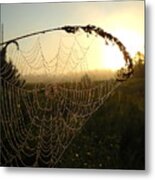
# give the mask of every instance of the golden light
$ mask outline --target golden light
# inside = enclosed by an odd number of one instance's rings
[[[118,46],[112,44],[110,41],[108,45],[105,44],[105,40],[104,39],[99,37],[97,40],[97,41],[93,46],[88,54],[88,58],[89,60],[88,62],[89,70],[109,70],[114,71],[120,69],[120,68],[125,66],[125,61],[121,52],[118,47]]]
[[[120,30],[113,33],[113,35],[117,37],[125,46],[131,57],[132,58],[133,58],[138,50],[140,50],[142,53],[144,50],[143,43],[143,39],[136,31],[124,29],[125,30]],[[117,70],[124,66],[125,66],[125,61],[122,54],[118,48],[117,46],[109,45],[105,47],[104,46],[102,56],[103,60],[102,65],[104,68],[113,70]]]
[[[116,70],[120,69],[120,68],[125,66],[125,61],[124,61],[122,53],[119,51],[118,47],[109,45],[110,46],[105,47],[102,54],[103,60],[102,65],[104,69]]]
[[[132,29],[119,29],[121,30],[114,31],[114,35],[123,43],[132,57],[134,57],[137,51],[141,51],[144,52],[144,46],[143,48],[144,42],[144,36],[136,31],[135,29],[135,31]]]

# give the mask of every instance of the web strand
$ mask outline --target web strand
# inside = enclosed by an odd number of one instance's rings
[[[107,100],[111,95],[121,84],[117,79],[117,75],[115,72],[112,77],[97,79],[94,72],[89,69],[89,61],[90,57],[89,53],[96,45],[94,46],[98,39],[97,35],[103,36],[108,43],[114,43],[119,44],[120,50],[125,51],[125,47],[115,38],[106,33],[100,29],[93,26],[80,27],[76,26],[75,27],[65,26],[60,29],[68,32],[67,36],[60,35],[57,52],[52,53],[54,45],[49,42],[43,43],[43,36],[38,35],[35,43],[27,52],[21,48],[11,47],[6,51],[8,43],[3,50],[7,52],[1,55],[2,66],[0,68],[0,79],[2,87],[0,92],[1,94],[1,107],[0,111],[1,123],[1,165],[6,166],[22,166],[26,167],[30,166],[39,167],[55,167],[57,163],[74,138],[88,120]],[[83,35],[76,35],[76,31],[81,28]],[[70,30],[72,34],[72,40],[70,40]],[[44,52],[47,47],[48,44],[49,51]],[[125,78],[125,74],[121,77]],[[93,37],[87,37],[88,35]]]

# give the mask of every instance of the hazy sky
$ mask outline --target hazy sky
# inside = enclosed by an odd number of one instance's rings
[[[12,38],[32,32],[64,25],[84,25],[91,24],[96,25],[111,33],[120,39],[128,49],[132,56],[139,50],[144,52],[144,1],[132,1],[98,2],[85,2],[63,3],[55,3],[21,4],[1,4],[1,21],[4,25],[4,40],[12,39]]]

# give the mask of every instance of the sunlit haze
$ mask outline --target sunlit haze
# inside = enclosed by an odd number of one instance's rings
[[[137,51],[144,53],[144,1],[119,1],[111,2],[90,2],[58,3],[24,4],[2,4],[1,7],[1,21],[4,26],[4,41],[12,39],[18,36],[37,31],[46,29],[53,28],[65,25],[85,25],[90,24],[98,26],[102,28],[106,31],[117,37],[125,46],[133,58]],[[124,62],[123,57],[118,48],[113,46],[114,45],[105,46],[103,41],[99,40],[95,50],[88,55],[89,59],[89,70],[95,70],[106,69],[115,70],[123,66],[124,66]],[[54,53],[50,54],[46,45],[44,48],[46,56],[54,56]],[[54,40],[54,48],[56,40]]]

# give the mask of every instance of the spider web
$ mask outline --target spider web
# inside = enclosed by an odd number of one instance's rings
[[[74,138],[91,116],[95,112],[103,105],[110,96],[126,77],[130,73],[123,73],[126,72],[122,70],[111,74],[108,78],[103,73],[99,80],[95,71],[90,68],[91,64],[89,60],[93,53],[97,52],[100,46],[100,42],[112,45],[114,44],[120,46],[119,50],[126,53],[124,46],[118,40],[111,37],[107,38],[109,34],[105,34],[104,39],[101,39],[101,29],[98,29],[93,26],[87,26],[77,33],[80,27],[73,27],[67,26],[61,28],[66,32],[55,32],[41,35],[39,34],[28,41],[22,42],[18,49],[13,43],[9,43],[6,54],[7,63],[3,64],[0,68],[1,76],[0,76],[2,88],[1,89],[1,106],[0,110],[1,128],[1,165],[6,166],[18,166],[51,167],[55,167],[57,163]],[[17,67],[20,76],[14,78],[13,73]],[[24,79],[25,83],[18,83],[23,81]],[[12,70],[9,69],[11,65]],[[12,64],[10,65],[10,59]]]

